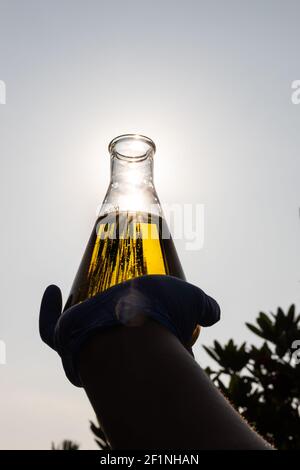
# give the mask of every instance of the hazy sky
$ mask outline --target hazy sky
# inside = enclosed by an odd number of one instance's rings
[[[152,137],[158,147],[155,162],[155,179],[157,191],[162,202],[205,203],[205,241],[203,249],[196,252],[186,251],[183,243],[176,243],[187,278],[215,297],[222,307],[222,321],[215,327],[204,332],[195,349],[197,361],[206,366],[208,359],[200,345],[234,338],[238,341],[254,339],[243,323],[253,320],[260,310],[271,311],[281,306],[285,309],[292,303],[300,306],[299,184],[300,106],[291,103],[291,82],[300,78],[299,50],[300,38],[299,18],[300,4],[296,1],[213,1],[187,0],[183,1],[21,0],[0,0],[0,79],[6,83],[6,105],[0,104],[1,294],[0,340],[6,341],[7,365],[0,365],[0,448],[49,448],[53,439],[74,438],[85,448],[95,448],[88,424],[93,412],[82,390],[74,388],[65,378],[58,356],[43,344],[38,335],[38,312],[42,294],[48,283],[58,283],[66,298],[94,222],[96,207],[103,199],[109,180],[108,142],[115,136],[127,132],[139,132]]]

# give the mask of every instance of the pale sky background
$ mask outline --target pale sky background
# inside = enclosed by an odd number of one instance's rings
[[[65,378],[58,356],[42,343],[38,334],[38,312],[42,293],[49,283],[59,284],[66,299],[94,221],[96,207],[103,199],[109,180],[109,157],[106,149],[111,138],[126,132],[140,132],[154,139],[158,149],[155,158],[155,179],[157,192],[163,202],[205,203],[205,244],[200,252],[188,252],[180,242],[177,247],[187,278],[215,297],[222,307],[222,321],[214,328],[205,330],[195,349],[197,360],[205,366],[209,361],[200,344],[210,345],[215,338],[222,342],[232,337],[237,341],[254,339],[243,323],[253,320],[259,311],[273,311],[280,305],[286,310],[292,302],[300,308],[299,180],[300,106],[291,103],[291,82],[300,78],[299,50],[300,38],[300,3],[296,1],[211,1],[189,0],[181,1],[0,0],[0,77],[7,85],[7,104],[0,107],[1,275],[0,339],[7,343],[7,365],[0,365],[0,448],[5,449],[49,449],[52,440],[75,439],[85,448],[96,448],[87,421],[95,417],[84,392],[72,386]]]

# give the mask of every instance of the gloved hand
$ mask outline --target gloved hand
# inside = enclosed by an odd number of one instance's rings
[[[161,323],[171,331],[192,354],[191,345],[193,335],[198,325],[205,326],[211,326],[220,319],[220,309],[216,301],[207,295],[199,288],[183,280],[168,275],[146,275],[119,284],[79,304],[75,305],[62,313],[62,298],[60,289],[54,285],[48,286],[43,296],[40,311],[39,327],[42,340],[57,352],[61,357],[66,375],[75,386],[82,386],[77,367],[77,358],[82,345],[94,334],[100,330],[116,325],[137,326],[141,324],[149,317]]]

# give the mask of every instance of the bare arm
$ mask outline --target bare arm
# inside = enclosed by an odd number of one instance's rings
[[[195,449],[258,449],[265,450],[271,448],[262,438],[253,431],[215,387],[197,363],[174,335],[161,325],[149,319],[143,325],[135,327],[117,326],[97,333],[82,349],[79,361],[80,374],[84,387],[101,425],[113,449]]]

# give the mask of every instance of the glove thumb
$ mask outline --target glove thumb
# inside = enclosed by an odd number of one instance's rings
[[[41,338],[45,343],[53,349],[55,349],[54,344],[54,332],[56,324],[61,314],[62,310],[62,296],[61,291],[59,287],[55,285],[49,285],[46,289],[43,296],[41,303],[39,319],[39,330]]]

